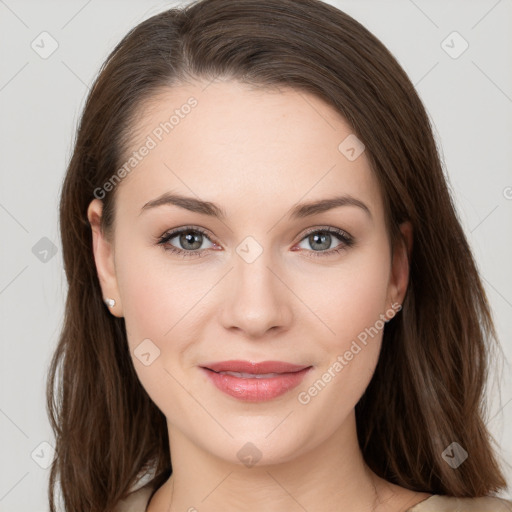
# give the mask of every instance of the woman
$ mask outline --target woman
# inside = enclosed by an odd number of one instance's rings
[[[48,405],[58,452],[50,477],[50,509],[55,510],[53,491],[59,481],[66,510],[109,511],[335,511],[511,510],[511,503],[493,496],[506,486],[481,413],[488,354],[495,334],[488,305],[466,238],[456,216],[425,110],[406,74],[380,41],[347,14],[316,0],[205,0],[149,18],[131,31],[109,56],[87,99],[61,196],[61,237],[69,287],[64,328],[48,376]],[[53,392],[59,369],[61,373],[58,396]]]

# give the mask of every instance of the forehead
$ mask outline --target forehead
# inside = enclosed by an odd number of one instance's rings
[[[145,202],[169,190],[177,190],[225,205],[229,214],[229,203],[243,201],[257,210],[278,202],[288,207],[303,199],[311,200],[345,193],[360,197],[373,204],[379,214],[382,206],[378,184],[361,145],[347,121],[332,107],[314,95],[288,88],[274,90],[251,87],[234,81],[209,83],[200,82],[172,87],[159,92],[141,105],[129,134],[130,138],[122,163],[128,171],[117,191],[121,201],[131,208],[141,208]]]

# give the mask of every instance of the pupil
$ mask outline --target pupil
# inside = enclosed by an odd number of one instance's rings
[[[180,242],[182,243],[182,246],[186,247],[188,243],[194,246],[188,248],[194,249],[198,249],[201,245],[201,239],[202,235],[199,233],[195,234],[191,232],[187,233],[183,234],[182,233]]]
[[[313,240],[311,241],[315,242],[310,245],[314,246],[314,243],[321,242],[320,243],[321,246],[320,249],[328,249],[330,245],[330,234],[326,233],[322,233],[324,234],[315,234],[310,237],[310,241]]]

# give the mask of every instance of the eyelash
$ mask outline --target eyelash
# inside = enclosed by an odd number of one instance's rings
[[[199,227],[187,226],[163,234],[162,236],[156,238],[157,245],[161,245],[163,249],[183,258],[196,257],[203,257],[207,255],[207,249],[199,250],[183,250],[167,244],[170,240],[183,233],[195,232],[203,235],[211,241],[206,231]],[[305,233],[299,241],[299,243],[312,234],[317,233],[327,233],[335,235],[338,240],[342,242],[338,247],[325,251],[307,251],[312,258],[330,256],[341,253],[354,245],[354,239],[347,233],[341,229],[329,227],[323,228],[314,228]]]

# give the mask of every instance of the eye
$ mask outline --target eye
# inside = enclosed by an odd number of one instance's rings
[[[206,239],[212,244],[206,248],[218,247],[214,243],[210,241],[206,233],[203,229],[195,227],[184,227],[166,233],[157,239],[157,243],[163,246],[164,249],[182,257],[200,257],[206,255],[205,248],[201,246]]]
[[[208,254],[207,249],[219,249],[218,245],[211,241],[205,230],[197,227],[188,226],[165,233],[161,237],[157,237],[157,244],[162,246],[166,250],[180,257],[202,257]],[[302,249],[306,249],[307,256],[316,257],[331,256],[349,248],[354,244],[354,239],[347,233],[340,229],[332,227],[326,227],[324,228],[316,228],[308,232],[305,237],[301,240],[301,244],[305,243],[309,245],[312,249],[298,245]],[[333,248],[330,245],[337,239],[340,243]],[[206,240],[211,244],[209,247],[201,247]]]
[[[311,257],[322,257],[340,253],[340,252],[349,248],[354,244],[354,239],[347,233],[340,229],[331,227],[321,228],[322,229],[317,228],[308,232],[301,242],[306,244],[313,248],[307,251]],[[340,243],[333,248],[331,248],[331,244],[337,239]],[[309,249],[306,247],[301,247],[299,244],[299,247]]]

